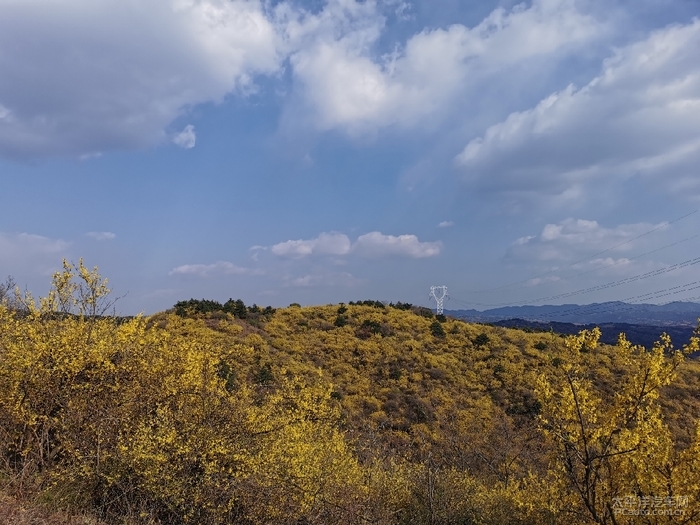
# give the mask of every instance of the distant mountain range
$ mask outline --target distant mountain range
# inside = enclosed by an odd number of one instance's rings
[[[508,319],[489,323],[489,325],[520,329],[530,332],[547,332],[551,331],[557,334],[563,334],[570,335],[578,333],[582,329],[592,329],[597,326],[601,331],[601,342],[612,345],[616,344],[620,333],[624,333],[627,339],[634,344],[650,348],[659,340],[662,333],[666,333],[670,336],[675,348],[679,349],[689,342],[690,338],[693,334],[694,329],[689,326],[658,326],[622,323],[604,323],[581,325],[570,323],[528,321],[520,319]],[[692,355],[697,358],[697,353]]]
[[[696,326],[700,317],[700,304],[691,302],[674,302],[662,305],[646,304],[632,304],[621,302],[606,302],[583,305],[572,304],[535,306],[509,306],[482,311],[474,310],[445,310],[447,315],[475,322],[492,322],[510,319],[521,319],[530,321],[575,323],[579,325],[609,323],[624,323],[657,326]]]
[[[584,305],[569,304],[565,305],[525,306],[504,307],[484,311],[470,310],[445,310],[447,315],[473,322],[487,323],[492,325],[536,331],[552,331],[559,334],[573,334],[583,329],[590,329],[598,325],[602,333],[601,341],[613,345],[622,331],[632,343],[651,347],[664,331],[670,335],[675,347],[679,348],[688,342],[700,317],[700,304],[689,302],[675,302],[663,305],[645,304],[632,304],[621,302],[608,302]]]

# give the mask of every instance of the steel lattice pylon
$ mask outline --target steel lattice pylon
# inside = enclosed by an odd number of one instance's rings
[[[441,285],[443,286],[431,286],[430,291],[429,297],[434,299],[437,305],[436,310],[436,315],[442,315],[443,311],[444,301],[448,296],[447,286]]]

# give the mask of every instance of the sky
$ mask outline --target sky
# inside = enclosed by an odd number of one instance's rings
[[[447,285],[450,309],[526,304],[588,303],[615,300],[658,303],[700,298],[700,49],[700,0],[534,0],[527,2],[477,0],[150,0],[0,0],[0,276],[9,275],[38,296],[46,292],[63,259],[97,267],[109,280],[120,314],[155,313],[187,298],[239,299],[260,305],[323,304],[369,299],[429,305],[430,285]]]

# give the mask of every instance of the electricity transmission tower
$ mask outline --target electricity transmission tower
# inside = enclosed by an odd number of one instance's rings
[[[437,305],[436,310],[437,315],[443,315],[443,309],[444,301],[448,296],[447,286],[431,286],[430,291],[429,297],[435,300]]]

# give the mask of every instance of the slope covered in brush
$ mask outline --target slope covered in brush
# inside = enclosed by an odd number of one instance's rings
[[[699,348],[697,338],[681,353],[665,337],[650,350],[632,345],[622,337],[616,346],[601,345],[598,329],[568,337],[469,324],[403,305],[387,306],[372,301],[361,304],[263,310],[232,301],[227,311],[215,302],[189,302],[180,310],[127,320],[101,315],[109,291],[103,279],[80,263],[55,274],[50,294],[38,302],[25,295],[0,306],[0,470],[7,495],[39,494],[40,499],[79,514],[88,513],[109,523],[284,524],[499,524],[638,523],[636,515],[620,513],[620,506],[655,502],[677,514],[650,516],[648,522],[694,523],[700,515],[700,440],[697,433],[700,387],[698,363],[683,356]]]

